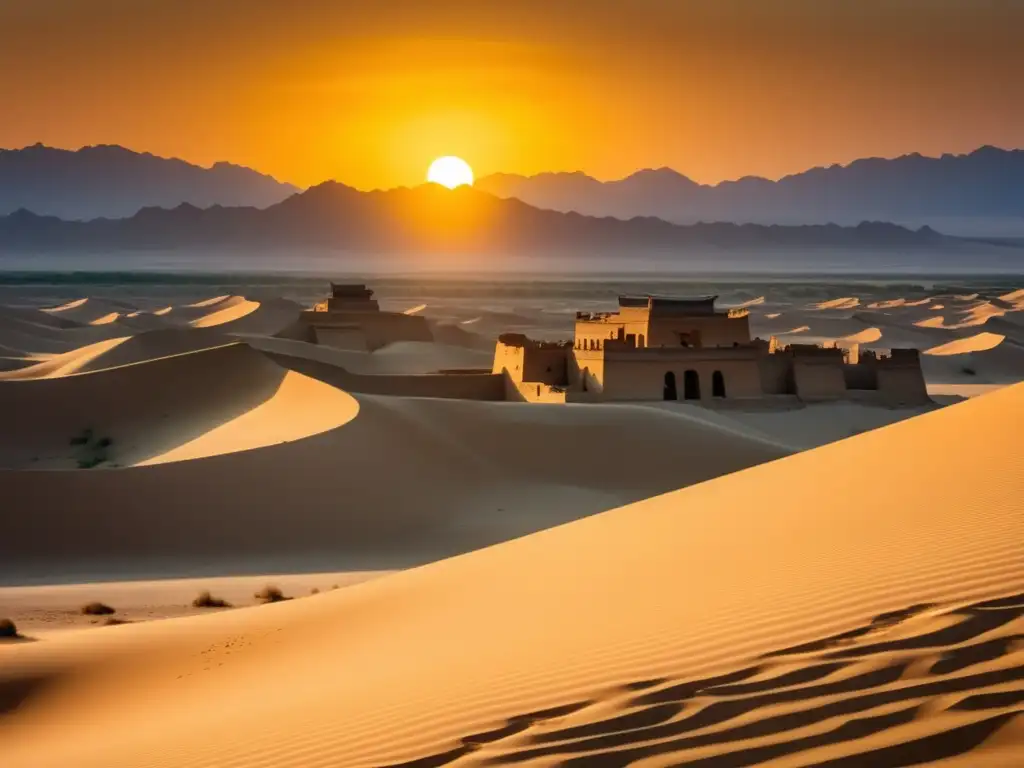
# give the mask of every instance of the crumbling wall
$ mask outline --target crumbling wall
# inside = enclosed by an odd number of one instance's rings
[[[803,400],[824,400],[845,398],[846,394],[846,385],[843,370],[842,360],[825,360],[803,359],[796,357],[793,361],[793,377],[796,395]]]

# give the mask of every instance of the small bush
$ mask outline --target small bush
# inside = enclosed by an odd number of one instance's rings
[[[92,440],[93,432],[91,428],[87,428],[78,435],[71,438],[70,442],[71,446],[86,445]]]
[[[18,638],[19,636],[15,623],[12,620],[4,618],[6,619],[0,619],[0,639]]]
[[[96,447],[100,449],[104,449],[110,447],[113,443],[113,439],[109,437],[103,437],[95,443]]]
[[[229,602],[219,597],[214,597],[209,591],[204,590],[192,601],[192,606],[196,608],[227,608],[232,607]]]
[[[104,626],[112,626],[126,624],[133,622],[127,620],[121,619],[115,617],[111,617],[106,619],[103,623]]]
[[[254,594],[254,598],[264,603],[280,602],[291,598],[284,596],[280,588],[273,585],[267,585]]]
[[[315,588],[312,588],[310,593],[311,595],[315,595],[320,593],[320,589],[317,587],[313,587]]]
[[[115,609],[107,605],[100,602],[91,602],[82,606],[81,610],[81,614],[94,616],[109,615],[115,613]]]
[[[90,469],[95,467],[105,461],[105,457],[94,455],[87,458],[83,458],[78,460],[77,464],[80,469]]]
[[[961,370],[966,375],[973,376],[977,375],[976,371],[973,367],[967,366],[963,366]]]

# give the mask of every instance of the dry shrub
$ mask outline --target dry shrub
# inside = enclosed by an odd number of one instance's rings
[[[192,605],[196,608],[227,608],[232,607],[229,602],[221,598],[212,596],[209,590],[204,590],[193,600]]]
[[[0,619],[0,639],[18,638],[19,636],[16,625],[12,620],[4,618],[5,619]]]
[[[317,587],[313,587],[315,588],[312,588],[310,593],[311,595],[315,595],[320,593],[320,589]]]
[[[95,601],[86,604],[81,607],[81,613],[85,615],[97,616],[115,614],[115,609],[101,602]]]
[[[266,585],[259,591],[254,594],[254,598],[259,601],[265,603],[270,603],[284,601],[292,598],[284,596],[280,588],[273,585]]]
[[[104,626],[112,626],[125,624],[132,623],[131,621],[117,618],[115,617],[111,617],[106,619],[103,623]]]

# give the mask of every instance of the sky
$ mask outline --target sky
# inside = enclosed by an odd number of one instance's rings
[[[582,170],[601,179],[620,178],[640,168],[670,166],[704,184],[753,174],[770,178],[860,157],[969,151],[984,144],[1024,148],[1024,2],[977,0],[526,0],[499,2],[454,0],[0,0],[0,147],[15,148],[39,142],[62,148],[111,143],[207,165],[220,160],[246,165],[305,187],[331,178],[364,189],[419,184],[432,158],[451,154],[465,158],[478,174]]]

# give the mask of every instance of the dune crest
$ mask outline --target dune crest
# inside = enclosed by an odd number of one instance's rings
[[[828,310],[832,309],[839,310],[843,310],[852,309],[860,306],[860,299],[856,297],[842,297],[836,299],[815,303],[810,308],[821,310]]]
[[[993,349],[1001,344],[1006,336],[988,332],[983,332],[973,336],[956,340],[925,350],[922,354],[937,356],[945,356],[980,352]]]
[[[850,335],[838,339],[839,342],[860,344],[865,343],[872,343],[881,339],[883,334],[880,328],[875,327],[871,327]]]

